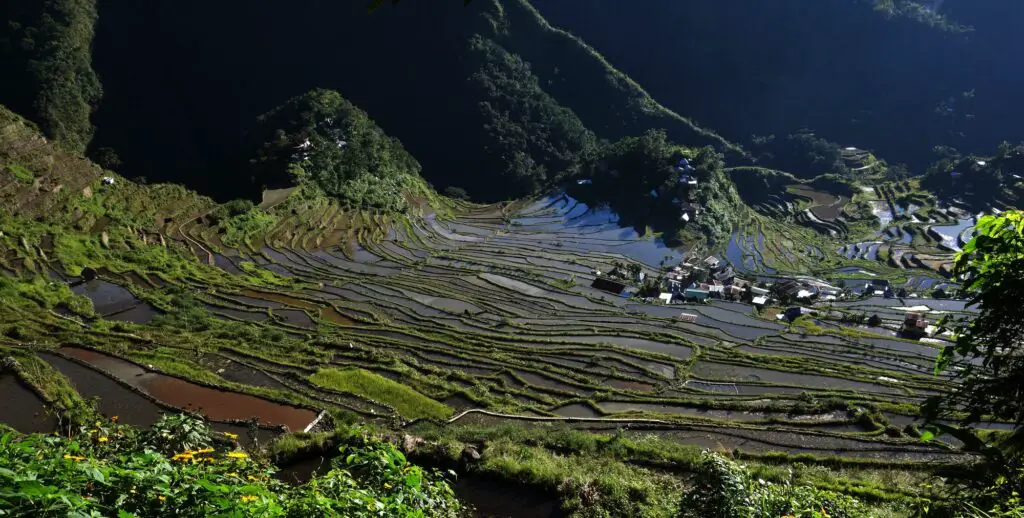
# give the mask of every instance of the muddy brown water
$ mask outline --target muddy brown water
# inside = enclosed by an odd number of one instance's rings
[[[0,376],[0,405],[0,421],[23,433],[46,433],[54,431],[57,425],[57,421],[55,417],[47,412],[44,402],[27,386],[15,377],[11,375]]]
[[[93,351],[69,347],[62,348],[61,352],[108,372],[121,380],[172,407],[199,412],[216,421],[247,419],[257,415],[262,425],[286,425],[291,430],[302,430],[317,416],[314,411],[273,402],[250,395],[219,390],[199,385],[177,378],[149,371],[131,362]]]
[[[263,301],[270,301],[299,308],[315,311],[319,311],[320,306],[311,302],[284,294],[252,290],[243,290],[242,294],[251,299],[257,299]]]
[[[339,325],[346,326],[356,325],[355,321],[349,317],[344,315],[332,306],[323,309],[321,313],[322,318]]]
[[[99,412],[106,417],[118,416],[119,422],[139,428],[147,428],[157,421],[166,410],[145,397],[135,393],[103,374],[74,362],[52,354],[40,353],[39,357],[48,363],[68,378],[82,397],[88,399],[96,398]],[[233,433],[238,436],[243,447],[251,444],[247,426],[224,423],[210,422],[210,426],[217,431]],[[257,438],[260,443],[265,444],[280,435],[279,431],[263,428],[257,430]],[[0,404],[0,413],[6,423],[7,415]]]
[[[259,322],[265,321],[269,319],[269,315],[264,311],[247,311],[231,308],[214,306],[208,304],[204,306],[214,314],[218,314],[246,321]]]
[[[466,410],[474,408],[480,408],[481,406],[467,397],[460,394],[455,394],[442,401],[442,403],[458,411]]]

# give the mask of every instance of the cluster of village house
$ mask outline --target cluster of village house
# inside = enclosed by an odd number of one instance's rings
[[[790,320],[816,312],[811,308],[800,304],[807,304],[839,300],[847,294],[877,296],[891,298],[897,295],[887,279],[876,279],[851,286],[847,285],[845,290],[816,279],[806,277],[787,279],[763,279],[756,283],[737,275],[733,267],[714,255],[701,260],[694,258],[666,271],[661,279],[659,296],[646,299],[648,303],[678,304],[699,303],[714,299],[748,302],[760,310],[773,303],[792,303],[780,317]],[[634,290],[625,283],[607,276],[598,276],[593,287],[622,296],[634,296]],[[922,313],[908,313],[901,330],[905,336],[917,338],[924,336],[927,323]],[[641,271],[635,270],[635,276],[628,281],[643,283],[647,276]],[[679,319],[692,322],[696,320],[696,315],[682,313]]]

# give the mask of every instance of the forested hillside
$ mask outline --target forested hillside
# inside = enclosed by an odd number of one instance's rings
[[[159,180],[186,180],[194,187],[225,199],[233,195],[228,178],[256,117],[289,98],[316,87],[333,88],[370,114],[386,132],[398,137],[423,166],[423,175],[439,188],[453,185],[466,188],[478,199],[502,199],[519,196],[579,163],[600,138],[616,139],[655,127],[666,127],[671,138],[683,144],[712,144],[738,155],[735,146],[658,105],[645,92],[578,40],[549,26],[522,0],[477,1],[464,8],[460,2],[427,5],[409,4],[368,14],[365,2],[305,3],[286,10],[231,1],[216,4],[192,1],[144,3],[101,2],[95,61],[109,94],[95,121],[100,129],[95,145],[118,149],[126,169]]]
[[[754,135],[775,137],[775,143],[786,143],[786,136],[807,128],[825,140],[872,150],[891,163],[906,163],[918,174],[932,161],[931,147],[942,144],[977,153],[987,152],[994,141],[1024,139],[1024,132],[1016,122],[1024,115],[1018,94],[1024,87],[1021,70],[1024,48],[1017,33],[1024,19],[1024,10],[1016,0],[950,0],[942,2],[811,0],[768,2],[757,0],[679,2],[659,0],[639,6],[616,0],[595,0],[582,9],[575,3],[539,0],[533,3],[549,21],[580,36],[629,76],[645,86],[659,102],[746,146]],[[771,145],[763,151],[778,153]]]
[[[286,10],[229,0],[213,6],[194,0],[135,3],[106,0],[17,0],[0,7],[11,23],[0,30],[5,85],[0,100],[37,122],[47,135],[78,151],[91,144],[91,155],[103,164],[158,181],[180,181],[224,200],[236,196],[239,181],[248,187],[257,175],[243,166],[258,116],[313,88],[332,88],[370,114],[385,131],[397,137],[423,166],[423,175],[437,187],[460,186],[482,201],[521,196],[575,172],[601,144],[661,128],[673,142],[690,146],[713,145],[733,164],[750,161],[807,177],[828,172],[849,173],[839,160],[841,147],[856,146],[919,174],[932,159],[931,147],[941,144],[979,153],[1000,139],[1024,139],[1013,123],[1024,111],[1013,98],[1024,82],[1010,72],[1021,54],[1013,29],[1023,13],[1012,0],[927,2],[854,0],[763,2],[656,2],[640,10],[627,1],[595,0],[582,9],[574,2],[499,0],[418,5],[408,2],[367,13],[367,2],[303,2]],[[101,92],[99,76],[107,94],[96,114]]]
[[[0,26],[0,76],[3,86],[0,90],[0,101],[16,111],[31,117],[47,135],[59,141],[72,151],[83,152],[93,137],[93,128],[90,117],[102,95],[101,83],[91,65],[91,46],[97,13],[95,0],[6,0],[0,6],[0,18],[6,22]]]

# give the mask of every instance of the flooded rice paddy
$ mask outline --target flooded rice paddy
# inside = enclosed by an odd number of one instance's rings
[[[316,412],[277,403],[245,394],[224,391],[195,384],[178,378],[160,374],[119,358],[84,349],[66,347],[61,349],[60,353],[110,375],[117,381],[107,378],[107,382],[99,383],[105,388],[104,395],[99,394],[102,404],[112,405],[111,411],[123,410],[118,415],[132,416],[129,424],[148,425],[161,410],[156,404],[140,395],[125,388],[124,384],[136,389],[166,406],[200,413],[215,421],[245,420],[257,416],[263,425],[285,425],[291,430],[303,430],[316,416]],[[69,360],[52,355],[43,357],[67,374],[77,376],[82,383],[72,380],[80,391],[102,374]],[[141,416],[131,409],[131,405],[140,404],[140,400],[146,400],[144,407],[152,407]]]
[[[301,339],[329,336],[317,355],[301,350],[246,356],[223,350],[197,359],[198,366],[238,386],[288,391],[327,408],[357,408],[366,419],[393,415],[388,407],[353,395],[316,388],[306,378],[319,367],[364,368],[401,383],[431,380],[415,386],[455,410],[501,405],[503,412],[563,419],[609,416],[628,420],[654,416],[669,423],[650,433],[683,443],[745,450],[811,452],[861,457],[941,460],[954,454],[944,449],[881,436],[865,436],[838,417],[815,411],[790,413],[804,400],[840,397],[856,403],[914,403],[942,388],[942,380],[929,375],[925,366],[938,350],[889,337],[863,338],[800,336],[781,323],[760,319],[749,305],[736,303],[671,306],[638,303],[592,288],[596,270],[607,272],[615,262],[636,262],[652,273],[662,262],[675,263],[683,257],[657,240],[640,236],[607,210],[590,208],[568,197],[555,194],[518,207],[475,209],[450,221],[434,216],[397,228],[382,240],[340,244],[314,250],[263,247],[248,259],[301,284],[302,288],[204,293],[201,302],[219,318],[243,320],[258,328],[281,330]],[[258,417],[261,422],[301,430],[315,418],[317,411],[184,381],[115,357],[83,349],[64,348],[60,355],[43,353],[44,360],[70,379],[84,397],[98,397],[101,412],[144,427],[169,408],[196,409],[220,421]],[[101,283],[83,289],[103,315],[134,315],[139,300],[123,287]],[[765,257],[774,245],[757,233],[736,237],[725,258],[770,276]],[[849,303],[850,308],[899,318],[894,301],[878,298]],[[964,311],[962,302],[916,300],[938,311]],[[236,251],[225,250],[215,264],[234,275]],[[698,316],[695,323],[679,322],[681,311]],[[497,508],[492,516],[517,516]]]
[[[21,433],[48,433],[54,431],[57,426],[57,419],[47,409],[44,403],[29,387],[12,375],[0,375],[0,420]]]

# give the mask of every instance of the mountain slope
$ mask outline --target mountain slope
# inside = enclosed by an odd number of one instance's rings
[[[892,163],[906,163],[921,173],[932,159],[933,145],[951,145],[967,151],[983,152],[1002,139],[1022,140],[1024,133],[1016,123],[1024,114],[1016,95],[1024,86],[1024,77],[1017,72],[1024,63],[1024,46],[1015,32],[1024,22],[1024,12],[1014,0],[922,2],[940,9],[950,23],[973,27],[973,31],[943,30],[922,17],[934,11],[911,9],[909,1],[877,2],[895,9],[892,17],[874,9],[874,2],[841,0],[769,2],[755,0],[678,2],[658,0],[639,7],[619,0],[597,0],[580,9],[571,2],[539,1],[535,4],[547,19],[581,37],[638,82],[663,104],[719,131],[725,138],[746,144],[753,135],[775,135],[778,142],[806,127],[829,141],[871,150]]]
[[[90,117],[102,95],[99,79],[92,67],[91,49],[97,15],[96,0],[6,0],[0,7],[0,58],[0,77],[5,78],[0,95],[0,101],[37,122],[47,135],[73,151],[83,152],[93,137],[93,128]]]
[[[540,126],[553,133],[576,126],[575,116],[599,138],[616,139],[654,127],[665,127],[673,139],[684,144],[712,144],[731,150],[734,146],[662,107],[584,44],[547,24],[526,2],[505,0],[458,5],[405,5],[368,14],[360,2],[302,4],[286,10],[233,0],[211,5],[193,0],[172,3],[166,0],[141,4],[101,2],[95,60],[109,94],[96,119],[99,130],[96,145],[117,148],[127,169],[157,180],[180,179],[219,198],[232,198],[232,166],[256,117],[288,98],[317,87],[335,89],[371,114],[381,127],[398,138],[423,165],[423,175],[439,187],[463,185],[480,199],[502,199],[526,194],[531,182],[493,180],[521,152],[537,164],[522,167],[535,172],[542,166],[553,175],[576,159],[565,155],[553,161],[534,145],[497,140],[479,130],[503,118],[527,133]],[[494,62],[471,43],[474,36],[493,42],[509,55],[530,65],[529,74],[515,76],[502,96],[530,96],[532,100],[489,112],[481,103],[495,104],[495,95],[472,78]],[[567,134],[564,150],[577,138]]]

